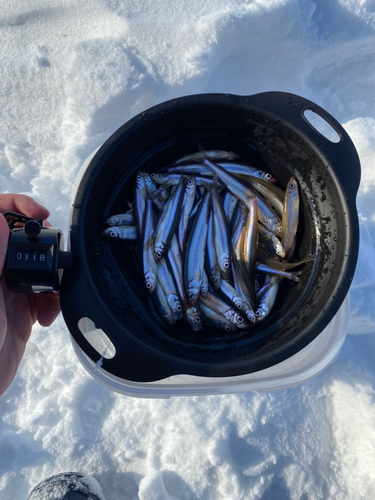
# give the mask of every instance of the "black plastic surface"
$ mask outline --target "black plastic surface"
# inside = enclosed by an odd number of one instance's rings
[[[160,104],[133,118],[114,133],[95,154],[82,177],[74,199],[70,234],[74,263],[73,267],[64,271],[61,292],[61,306],[66,324],[81,349],[95,362],[101,357],[85,339],[77,325],[81,317],[88,317],[108,335],[117,350],[113,359],[103,359],[102,369],[126,380],[148,382],[181,373],[204,376],[233,376],[260,370],[285,360],[310,343],[328,324],[337,312],[347,293],[355,270],[359,242],[358,221],[355,201],[360,179],[360,163],[352,141],[338,122],[319,106],[299,96],[281,92],[267,92],[251,96],[204,94],[184,97]],[[242,159],[270,170],[284,188],[291,175],[296,175],[301,189],[300,221],[297,238],[296,257],[301,259],[309,255],[316,255],[316,261],[307,263],[298,283],[282,281],[276,303],[270,316],[249,332],[228,335],[214,329],[196,333],[181,321],[172,326],[166,325],[155,316],[139,270],[139,256],[135,248],[129,248],[120,243],[102,242],[100,232],[103,218],[124,211],[124,199],[133,197],[136,171],[143,170],[149,172],[162,168],[186,153],[197,151],[198,142],[206,149],[229,149],[240,154]],[[329,122],[341,137],[340,143],[332,143],[316,131],[303,117],[304,109],[312,109]]]

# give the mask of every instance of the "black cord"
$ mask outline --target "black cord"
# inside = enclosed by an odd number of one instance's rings
[[[34,218],[25,216],[25,215],[10,211],[7,211],[2,214],[5,217],[12,216],[10,217],[15,217],[13,220],[8,223],[9,228],[12,229],[14,228],[15,224],[20,223],[26,223],[26,222],[31,220],[36,221],[40,224],[41,227],[43,227],[43,220],[41,219]]]

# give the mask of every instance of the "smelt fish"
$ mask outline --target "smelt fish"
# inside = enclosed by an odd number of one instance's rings
[[[161,258],[158,264],[158,276],[160,284],[163,290],[168,303],[172,311],[175,320],[181,319],[183,315],[183,311],[182,307],[175,282],[171,271],[165,258]]]
[[[113,239],[132,240],[136,240],[138,236],[137,233],[137,228],[134,226],[115,226],[107,228],[102,230],[102,236],[106,239]]]
[[[198,212],[193,223],[185,251],[186,255],[185,259],[184,278],[189,308],[194,306],[200,294],[204,270],[205,254],[207,235],[208,221],[210,213],[210,204],[211,198],[210,191],[207,191],[204,196]]]
[[[220,286],[221,279],[220,268],[219,266],[216,252],[214,227],[213,220],[213,215],[212,210],[209,217],[207,232],[206,255],[207,270],[210,280],[212,286],[214,290],[218,290]]]
[[[177,224],[179,220],[180,209],[183,197],[184,189],[186,182],[186,177],[181,177],[178,186],[175,187],[161,214],[157,223],[154,235],[155,242],[154,243],[154,255],[155,261],[159,261],[167,250]]]
[[[210,307],[202,301],[200,301],[200,308],[203,319],[208,323],[217,328],[222,329],[227,332],[234,331],[237,329],[236,325],[216,310]]]
[[[270,285],[261,298],[258,307],[256,311],[256,321],[259,322],[264,320],[269,314],[275,302],[277,294],[280,281],[280,278],[276,276],[272,276],[268,275],[266,278],[266,282]]]
[[[133,212],[132,210],[124,214],[119,214],[113,215],[105,219],[104,224],[104,225],[109,227],[116,226],[121,226],[134,225],[134,219]]]
[[[237,312],[232,308],[232,306],[223,301],[220,297],[212,293],[208,293],[206,297],[200,297],[200,302],[215,310],[220,313],[234,324],[237,328],[246,328],[243,317]]]
[[[229,229],[226,217],[221,200],[217,192],[216,188],[212,188],[211,190],[214,233],[214,240],[217,258],[222,278],[228,281],[230,274],[230,264],[232,260],[232,253],[230,245]]]
[[[143,232],[143,215],[145,212],[145,208],[147,196],[145,180],[143,172],[138,172],[136,177],[135,200],[135,217],[138,234],[138,236],[141,240]]]
[[[258,197],[258,213],[259,219],[268,229],[276,234],[280,233],[281,229],[281,221],[277,215],[267,203],[262,199],[261,195],[257,195],[253,190],[246,186],[243,182],[239,181],[236,177],[228,172],[217,164],[205,158],[203,161],[213,172],[217,174],[219,178],[226,186],[229,191],[246,205],[251,198]]]
[[[219,160],[224,159],[231,160],[238,159],[239,155],[230,151],[214,150],[208,150],[203,153],[199,152],[194,153],[185,155],[180,159],[176,161],[176,164],[181,163],[187,161],[200,161],[204,158],[207,157],[213,160]]]
[[[177,231],[178,237],[178,241],[180,248],[181,252],[183,252],[184,245],[186,237],[186,234],[194,201],[196,189],[196,181],[195,177],[191,177],[187,179],[181,210],[181,217],[179,222]]]
[[[153,237],[154,227],[154,214],[152,208],[152,201],[147,198],[146,204],[146,208],[144,217],[143,245],[142,257],[143,263],[143,274],[146,288],[150,293],[154,292],[156,285],[158,271],[158,267],[155,261],[153,253],[154,247],[154,241]]]

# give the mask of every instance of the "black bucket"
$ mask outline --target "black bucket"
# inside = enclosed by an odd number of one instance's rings
[[[61,289],[61,305],[65,321],[76,343],[93,363],[99,362],[102,370],[122,379],[138,382],[150,382],[178,374],[185,374],[208,377],[229,377],[259,371],[285,360],[304,348],[322,332],[338,311],[349,289],[355,269],[359,242],[356,196],[360,179],[360,165],[357,153],[349,136],[336,120],[319,106],[298,96],[280,92],[268,92],[250,96],[206,94],[183,97],[157,105],[132,119],[116,131],[93,156],[81,178],[74,197],[70,233],[70,244],[75,266],[64,271]],[[122,243],[102,241],[101,230],[103,218],[125,211],[124,199],[133,197],[136,172],[142,170],[150,173],[168,165],[187,153],[196,152],[198,143],[205,148],[230,150],[240,154],[242,159],[270,171],[284,187],[292,174],[298,179],[301,194],[300,221],[297,235],[296,258],[302,259],[313,254],[317,259],[306,264],[298,282],[282,280],[276,302],[268,318],[250,330],[228,335],[211,327],[197,333],[182,321],[170,326],[158,319],[144,285],[137,252]],[[112,355],[103,357],[82,332],[82,318],[87,318],[111,340]],[[314,111],[327,121],[340,136],[339,142],[333,143],[315,130],[303,117],[306,110]]]

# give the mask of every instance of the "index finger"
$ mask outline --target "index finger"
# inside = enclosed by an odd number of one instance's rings
[[[0,213],[8,211],[18,212],[30,217],[39,218],[44,220],[47,219],[50,213],[47,209],[38,203],[32,198],[26,195],[18,194],[0,194]]]

